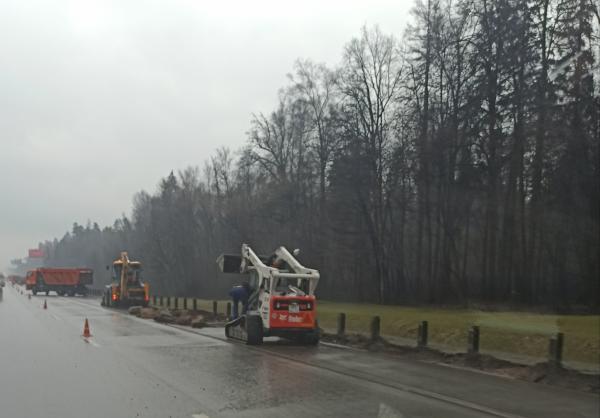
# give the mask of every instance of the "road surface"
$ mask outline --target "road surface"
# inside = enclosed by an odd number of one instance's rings
[[[256,348],[225,341],[221,329],[191,330],[164,325],[100,307],[97,299],[39,296],[29,299],[17,289],[7,286],[0,304],[0,418],[45,418],[96,417],[107,418],[160,417],[209,418],[220,417],[349,417],[403,418],[416,417],[525,417],[534,418],[599,417],[600,398],[595,395],[540,385],[427,363],[405,361],[387,356],[325,345],[317,347],[300,347],[273,341]],[[92,336],[88,341],[81,336],[85,317],[89,319]],[[45,298],[49,309],[41,308]]]

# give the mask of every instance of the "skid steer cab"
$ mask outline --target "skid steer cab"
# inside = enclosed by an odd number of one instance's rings
[[[276,336],[292,340],[302,344],[316,345],[319,341],[319,330],[316,315],[316,298],[314,293],[320,277],[318,271],[304,267],[297,260],[285,247],[280,247],[269,257],[260,257],[246,244],[242,244],[241,256],[222,254],[217,260],[220,270],[225,273],[239,273],[247,275],[251,290],[246,313],[225,324],[226,337],[243,341],[250,345],[262,344],[263,337]]]

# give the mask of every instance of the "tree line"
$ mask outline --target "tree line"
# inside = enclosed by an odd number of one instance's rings
[[[301,262],[322,272],[321,297],[390,303],[464,304],[473,301],[550,306],[557,309],[600,306],[600,110],[598,62],[600,17],[596,0],[417,0],[412,13],[412,22],[400,40],[376,27],[366,27],[342,49],[340,64],[334,68],[308,60],[297,60],[272,112],[252,114],[245,146],[235,151],[220,147],[201,167],[189,167],[164,177],[155,192],[136,193],[131,214],[106,227],[76,225],[61,239],[45,243],[49,265],[83,263],[100,269],[125,249],[144,263],[146,276],[158,292],[216,296],[232,283],[217,276],[215,260],[221,252],[237,252],[244,241],[266,254],[279,245],[302,249]]]

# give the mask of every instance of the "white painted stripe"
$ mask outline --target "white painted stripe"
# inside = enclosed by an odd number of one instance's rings
[[[84,336],[84,340],[87,344],[88,343],[97,348],[101,347],[101,346],[90,338],[85,338]]]
[[[207,415],[203,414],[194,414],[193,413],[192,418],[211,418]]]

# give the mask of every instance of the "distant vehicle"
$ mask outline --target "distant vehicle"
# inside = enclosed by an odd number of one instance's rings
[[[21,276],[17,275],[9,275],[8,277],[8,281],[14,285],[24,285],[25,283],[25,278]]]
[[[93,284],[93,270],[85,268],[39,268],[28,271],[25,280],[25,285],[27,290],[31,290],[34,295],[45,292],[47,296],[51,291],[55,291],[60,296],[66,295],[73,296],[77,294],[85,296],[88,294],[88,288],[85,286]]]
[[[127,252],[122,252],[119,259],[114,261],[112,267],[112,276],[113,282],[109,285],[107,285],[103,293],[101,305],[109,307],[126,306],[138,305],[141,306],[147,306],[149,301],[149,284],[142,281],[142,264],[138,261],[130,261]]]

